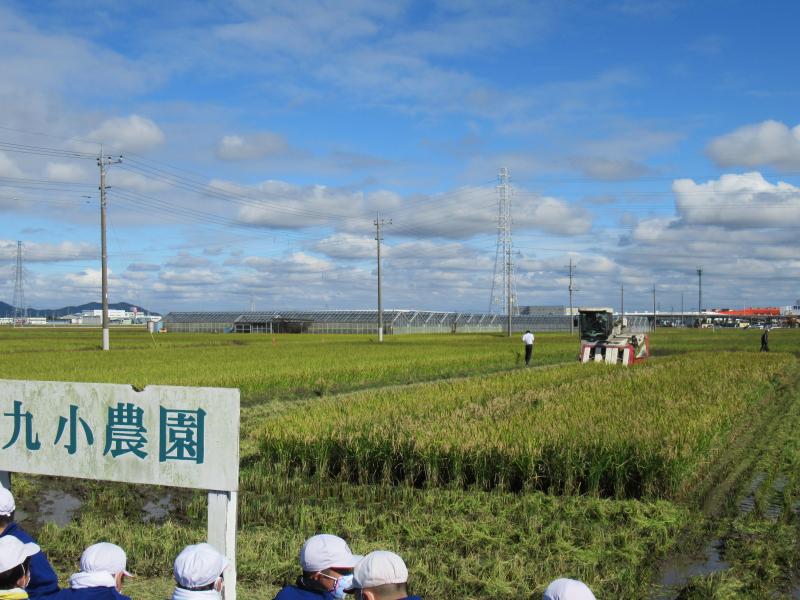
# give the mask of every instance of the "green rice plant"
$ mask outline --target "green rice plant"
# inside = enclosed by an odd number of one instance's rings
[[[685,492],[722,449],[735,430],[757,415],[765,393],[796,368],[796,360],[788,354],[703,353],[653,360],[629,370],[600,365],[573,365],[430,384],[409,389],[384,389],[342,397],[322,399],[267,421],[256,434],[261,440],[261,452],[277,472],[298,473],[329,478],[344,477],[353,482],[511,490],[542,490],[562,494],[590,494],[603,497],[635,498],[643,496],[672,497]]]

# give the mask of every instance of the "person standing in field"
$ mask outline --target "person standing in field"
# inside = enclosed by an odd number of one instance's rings
[[[409,595],[407,586],[408,576],[408,570],[402,558],[396,554],[388,551],[374,551],[365,556],[356,566],[354,570],[352,585],[346,592],[355,596],[355,600],[422,600],[417,596]]]
[[[769,329],[765,325],[763,332],[761,336],[761,345],[760,352],[769,352],[768,341],[768,337]]]
[[[174,560],[174,577],[177,584],[171,600],[220,600],[224,582],[223,572],[228,566],[228,559],[209,544],[203,543],[187,546]]]
[[[352,554],[345,540],[337,536],[328,534],[318,534],[306,540],[300,552],[300,564],[303,574],[298,577],[294,585],[288,585],[279,591],[273,600],[328,600],[344,598],[344,590],[351,587],[353,568],[363,557]]]
[[[100,542],[87,547],[82,554],[79,562],[80,570],[69,578],[70,588],[62,590],[50,600],[131,600],[121,593],[124,577],[133,577],[126,569],[127,556],[123,549],[119,546],[106,542]]]
[[[559,578],[550,583],[543,595],[543,600],[596,600],[594,595],[590,589],[582,582],[578,580],[565,578]]]
[[[7,536],[0,539],[0,600],[23,600],[29,597],[25,589],[31,581],[31,566],[32,557],[40,552],[40,547],[33,542],[24,543],[14,536]]]
[[[33,600],[59,593],[58,578],[44,553],[40,549],[30,560],[29,582],[26,589],[28,596]],[[0,539],[10,535],[23,543],[35,543],[34,539],[17,524],[14,519],[15,511],[15,501],[11,492],[4,487],[0,487]]]
[[[530,367],[531,357],[532,359],[534,340],[534,335],[528,329],[522,337],[523,342],[525,347],[525,365]]]

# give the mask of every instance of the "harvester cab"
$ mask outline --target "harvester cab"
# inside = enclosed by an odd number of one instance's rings
[[[603,362],[609,364],[618,364],[629,365],[649,357],[649,341],[647,333],[631,331],[625,318],[614,319],[613,310],[609,308],[579,308],[579,325],[581,344],[579,359],[582,363],[593,362]]]

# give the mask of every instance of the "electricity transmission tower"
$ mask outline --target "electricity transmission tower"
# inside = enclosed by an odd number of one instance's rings
[[[23,245],[21,241],[17,241],[16,271],[15,278],[15,284],[13,296],[13,304],[14,308],[13,319],[14,326],[26,324],[28,313],[24,295],[24,280],[23,257]]]
[[[499,183],[497,187],[498,193],[498,214],[496,254],[489,313],[506,314],[508,320],[507,327],[509,337],[511,333],[511,316],[519,314],[513,265],[512,222],[511,209],[511,193],[508,169],[504,167],[500,169],[498,175]]]

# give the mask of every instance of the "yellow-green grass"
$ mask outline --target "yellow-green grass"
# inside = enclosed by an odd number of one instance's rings
[[[238,536],[238,570],[247,598],[271,598],[280,586],[299,575],[298,552],[305,538],[318,532],[333,532],[346,538],[356,553],[388,548],[402,555],[410,568],[412,589],[429,600],[453,598],[506,599],[540,596],[548,581],[560,576],[576,576],[588,582],[600,597],[643,597],[654,559],[673,549],[681,532],[698,518],[687,509],[668,502],[613,501],[587,498],[550,496],[540,493],[524,494],[352,485],[335,482],[320,483],[288,478],[253,477],[243,482],[242,512]],[[137,523],[136,505],[129,498],[127,486],[109,486],[92,491],[80,519],[63,528],[49,525],[39,530],[39,541],[63,576],[72,571],[83,548],[99,540],[109,540],[122,546],[128,553],[130,570],[161,585],[169,577],[172,561],[185,544],[198,542],[205,537],[204,503],[201,495],[183,506],[185,521],[169,521],[158,525]],[[159,598],[152,590],[144,590],[140,598]]]
[[[352,481],[484,489],[529,490],[635,498],[642,496],[672,497],[683,494],[724,448],[735,429],[758,414],[765,394],[796,367],[796,359],[787,353],[760,354],[742,353],[699,353],[655,359],[628,369],[603,365],[572,365],[431,384],[411,389],[386,389],[356,393],[345,398],[322,398],[313,405],[269,420],[263,425],[261,449],[273,469]]]
[[[98,352],[99,330],[69,330],[0,328],[0,378],[10,379],[57,380],[127,383],[141,387],[152,384],[238,387],[246,404],[255,404],[275,399],[321,395],[382,385],[399,384],[512,369],[521,366],[522,343],[517,337],[509,338],[497,335],[426,335],[388,336],[382,345],[366,335],[293,335],[169,334],[153,336],[138,330],[111,330],[111,352]],[[535,357],[536,364],[550,364],[574,359],[577,354],[577,341],[566,334],[543,335]]]
[[[701,526],[703,516],[670,500],[612,500],[583,496],[557,496],[528,491],[509,493],[496,486],[489,492],[451,486],[422,488],[406,485],[352,484],[347,477],[294,476],[272,464],[260,447],[264,432],[285,418],[312,415],[324,426],[330,406],[344,406],[389,392],[431,397],[433,409],[441,399],[429,390],[453,390],[464,384],[476,399],[505,378],[521,383],[523,404],[531,402],[545,380],[553,383],[542,405],[549,412],[555,405],[570,413],[561,392],[569,391],[598,427],[616,423],[618,441],[627,428],[634,430],[631,439],[653,456],[657,437],[642,434],[650,429],[663,434],[672,415],[691,425],[685,439],[675,430],[673,440],[684,440],[689,462],[697,460],[695,441],[707,439],[711,450],[704,461],[710,465],[728,435],[750,415],[756,421],[758,398],[771,390],[775,367],[792,356],[758,356],[758,332],[657,331],[651,345],[665,354],[728,349],[750,350],[745,357],[716,362],[701,354],[688,364],[679,357],[654,358],[648,368],[622,369],[573,365],[526,371],[518,369],[521,341],[488,335],[390,336],[382,347],[366,336],[277,336],[274,347],[271,336],[169,334],[151,339],[147,333],[112,330],[112,353],[98,352],[99,331],[19,333],[0,329],[0,377],[148,384],[230,385],[242,388],[244,401],[238,558],[243,598],[271,598],[278,587],[298,574],[297,553],[305,537],[323,530],[345,536],[358,553],[382,547],[402,553],[410,566],[412,587],[426,599],[536,597],[555,576],[584,578],[600,597],[646,597],[654,561],[673,549],[688,529]],[[105,538],[127,549],[131,567],[142,576],[129,588],[134,598],[163,599],[170,590],[171,561],[182,546],[205,538],[205,500],[202,494],[179,494],[170,520],[160,524],[141,523],[142,487],[91,482],[75,492],[87,501],[77,518],[68,527],[45,526],[37,534],[63,577],[71,573],[84,546]],[[575,362],[578,338],[562,334],[538,334],[535,364]],[[688,396],[670,400],[671,412],[658,413],[655,395],[683,386],[689,375],[680,371],[692,371],[702,390],[716,390],[724,397],[695,410]],[[594,392],[621,381],[627,409],[647,411],[623,415],[624,421],[606,418],[589,402]],[[15,485],[19,505],[30,512],[52,479],[17,477]],[[415,431],[429,434],[426,443],[437,452],[435,431],[452,434],[448,413],[438,413]],[[510,383],[485,402],[486,411],[497,404],[501,416],[514,415],[511,393],[517,388]],[[771,332],[772,349],[797,351],[798,332]],[[653,370],[644,407],[630,398],[634,379]],[[580,467],[594,455],[568,456],[569,488],[580,489]],[[509,435],[519,428],[546,427],[540,419],[507,425]],[[318,394],[389,386],[396,387],[316,399]],[[726,386],[708,375],[721,369],[732,381]],[[753,390],[751,396],[736,395],[736,381]],[[580,413],[575,414],[577,437],[585,436]],[[559,371],[572,381],[546,378]],[[589,386],[590,394],[576,393],[576,386]],[[476,375],[441,383],[436,379]],[[481,375],[511,369],[513,374]],[[728,423],[721,413],[731,407]],[[468,409],[452,414],[468,417]]]

